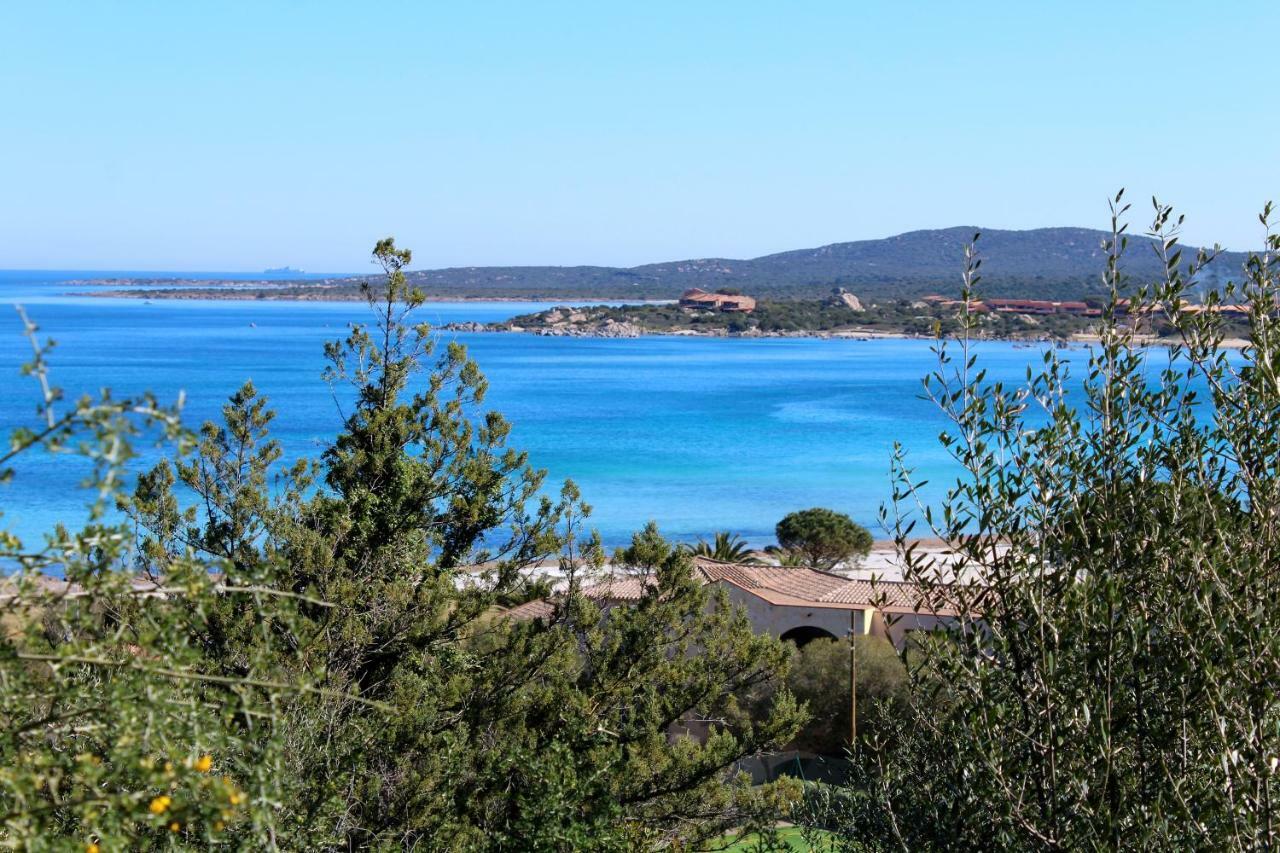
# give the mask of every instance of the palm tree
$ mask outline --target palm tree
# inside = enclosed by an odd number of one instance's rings
[[[713,541],[709,543],[705,540],[700,540],[696,545],[686,546],[690,553],[696,556],[702,556],[724,562],[741,563],[755,563],[760,561],[752,555],[752,550],[741,536],[727,531],[716,532]]]
[[[809,563],[804,556],[794,551],[788,550],[779,546],[767,546],[764,551],[776,560],[779,566],[796,568],[799,567],[808,567]]]

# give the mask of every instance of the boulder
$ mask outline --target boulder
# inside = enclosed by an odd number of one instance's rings
[[[856,295],[841,287],[838,287],[833,290],[830,302],[834,305],[843,305],[856,312],[863,312],[865,309]]]
[[[639,327],[629,322],[615,320],[610,318],[600,325],[596,332],[600,337],[617,338],[635,338],[641,336],[641,331]]]

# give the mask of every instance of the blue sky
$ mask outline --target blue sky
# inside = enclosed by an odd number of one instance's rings
[[[363,270],[373,240],[388,233],[414,249],[416,267],[482,264],[632,264],[686,257],[739,257],[956,224],[1017,228],[1105,224],[1105,197],[1122,185],[1137,199],[1135,225],[1144,225],[1152,193],[1187,212],[1189,239],[1240,248],[1258,243],[1256,212],[1267,198],[1280,199],[1280,117],[1274,107],[1274,40],[1280,29],[1280,2],[1157,3],[699,2],[591,3],[51,2],[0,5],[0,267],[247,270],[286,264],[317,271]]]

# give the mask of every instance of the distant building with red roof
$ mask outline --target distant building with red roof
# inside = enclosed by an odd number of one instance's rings
[[[680,297],[679,307],[722,311],[748,313],[754,310],[756,306],[756,300],[752,297],[739,294],[711,293],[694,287],[686,292]]]

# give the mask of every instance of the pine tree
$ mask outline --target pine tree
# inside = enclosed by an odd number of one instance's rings
[[[373,250],[385,278],[365,289],[377,322],[326,348],[335,399],[348,408],[342,430],[315,465],[295,465],[274,495],[265,486],[279,450],[265,437],[270,415],[249,387],[227,406],[225,427],[207,426],[197,460],[179,465],[177,479],[198,496],[194,511],[176,512],[172,473],[163,465],[143,479],[132,506],[149,563],[164,566],[189,548],[222,566],[230,585],[269,585],[297,595],[307,624],[280,626],[279,637],[298,657],[279,661],[315,678],[320,690],[298,695],[284,710],[286,833],[317,844],[355,847],[423,844],[460,849],[626,849],[648,841],[696,837],[776,808],[776,792],[726,784],[728,767],[742,757],[790,738],[800,715],[784,693],[757,726],[733,729],[715,721],[735,690],[778,678],[787,662],[781,645],[753,634],[743,616],[695,584],[687,556],[649,529],[620,558],[655,582],[638,606],[604,613],[577,592],[582,578],[604,561],[599,542],[583,528],[590,511],[571,482],[548,498],[543,474],[507,444],[511,426],[496,412],[482,410],[487,382],[461,346],[450,343],[437,358],[431,330],[411,319],[424,298],[404,282],[410,254],[386,239]],[[498,605],[523,585],[522,568],[556,559],[572,580],[554,618],[520,623],[500,617]],[[213,669],[231,669],[258,641],[248,609],[228,600],[220,637],[207,643]],[[671,734],[693,717],[707,734],[701,742]]]

